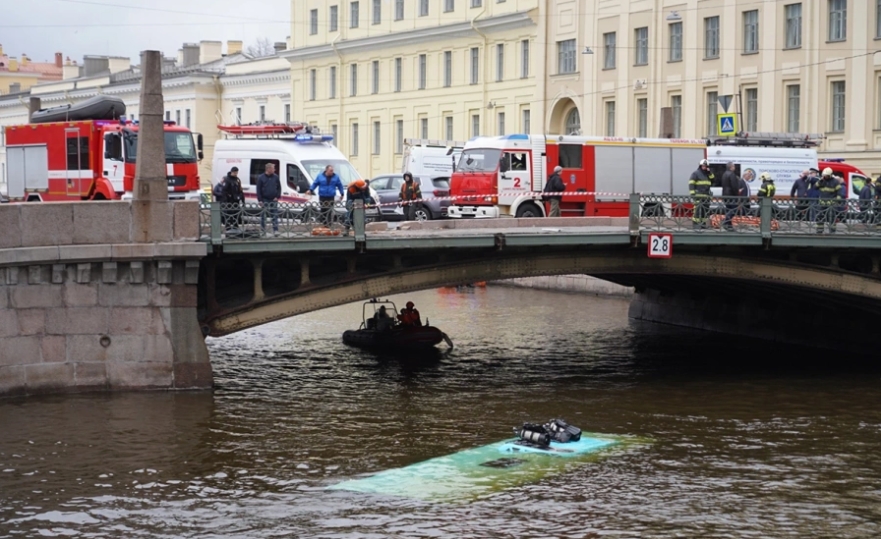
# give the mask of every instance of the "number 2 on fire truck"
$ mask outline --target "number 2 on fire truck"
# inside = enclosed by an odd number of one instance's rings
[[[672,235],[668,234],[650,234],[648,238],[648,257],[655,258],[670,258],[672,255]]]

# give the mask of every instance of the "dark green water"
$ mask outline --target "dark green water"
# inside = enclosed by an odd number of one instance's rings
[[[627,321],[625,301],[491,286],[468,293],[425,292],[412,295],[419,310],[452,336],[457,348],[449,356],[417,359],[379,358],[343,347],[339,334],[358,323],[360,305],[326,310],[209,342],[218,388],[212,393],[97,394],[0,401],[0,537],[319,537],[323,538],[448,537],[881,537],[881,370],[873,358],[855,358],[834,352],[799,349]],[[459,503],[433,503],[324,489],[336,482],[507,438],[514,424],[560,416],[592,432],[652,438],[653,444],[609,455],[568,473]]]

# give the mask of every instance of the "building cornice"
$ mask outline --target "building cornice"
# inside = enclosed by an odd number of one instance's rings
[[[220,78],[223,86],[243,86],[253,84],[276,83],[290,83],[290,69],[276,70],[268,72],[261,72],[245,74],[225,75]]]
[[[519,12],[475,21],[473,28],[471,22],[466,22],[434,27],[420,28],[403,32],[397,32],[353,40],[342,40],[336,43],[335,47],[329,44],[306,47],[279,52],[279,56],[291,62],[313,59],[336,55],[336,51],[342,54],[353,52],[361,52],[400,46],[409,46],[436,41],[462,37],[480,37],[480,33],[491,33],[512,30],[537,25],[528,12]]]

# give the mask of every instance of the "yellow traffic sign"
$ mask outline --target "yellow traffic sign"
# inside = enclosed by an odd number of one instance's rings
[[[720,136],[734,136],[737,132],[737,125],[736,114],[732,113],[717,114],[717,134]]]

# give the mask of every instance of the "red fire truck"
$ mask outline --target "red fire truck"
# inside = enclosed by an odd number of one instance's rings
[[[130,199],[133,190],[138,146],[138,123],[123,119],[113,120],[85,120],[6,126],[7,186],[9,201],[53,201]],[[200,183],[198,164],[202,157],[202,136],[198,135],[195,142],[192,133],[187,129],[172,122],[164,122],[164,136],[169,199],[200,199]]]
[[[562,216],[602,216],[623,217],[629,215],[629,194],[634,193],[663,193],[688,196],[688,181],[673,181],[689,177],[706,155],[706,140],[674,139],[637,139],[610,137],[558,136],[515,134],[496,137],[476,137],[467,143],[451,180],[451,196],[456,197],[447,212],[451,218],[534,217],[546,216],[548,209],[541,200],[541,192],[550,173],[558,165],[563,168],[561,175],[566,187],[560,206]]]

